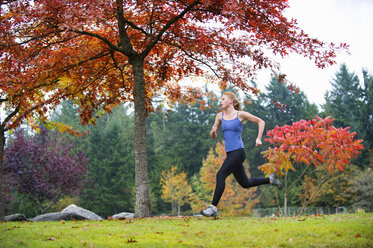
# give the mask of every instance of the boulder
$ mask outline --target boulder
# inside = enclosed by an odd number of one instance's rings
[[[79,215],[75,213],[66,213],[57,212],[53,213],[49,213],[37,216],[31,219],[30,221],[34,222],[49,221],[55,221],[68,220],[66,221],[73,220],[86,220],[88,219],[83,216]]]
[[[134,218],[134,213],[124,212],[120,213],[119,213],[112,216],[112,219],[129,219]]]
[[[77,206],[73,204],[71,204],[63,210],[62,209],[61,213],[72,213],[83,217],[88,220],[102,220],[102,218],[96,214],[91,211],[85,209]]]
[[[27,219],[27,218],[24,214],[16,213],[17,214],[8,215],[4,217],[4,220],[7,221],[26,221]]]
[[[50,221],[56,221],[60,220],[61,213],[57,212],[53,212],[55,213],[48,213],[40,215],[37,216],[31,219],[29,220],[33,222]]]

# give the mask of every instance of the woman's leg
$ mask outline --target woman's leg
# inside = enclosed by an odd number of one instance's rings
[[[243,165],[242,164],[246,157],[244,149],[240,149],[238,150],[232,151],[227,153],[227,157],[218,172],[216,178],[216,185],[213,198],[212,203],[213,206],[217,206],[218,203],[224,191],[225,187],[225,179],[232,173],[233,173],[237,166]]]
[[[240,186],[244,188],[248,188],[257,186],[265,184],[269,184],[270,182],[269,178],[248,178],[245,171],[243,164],[239,165],[241,166],[236,167],[234,171],[233,170],[233,174]]]

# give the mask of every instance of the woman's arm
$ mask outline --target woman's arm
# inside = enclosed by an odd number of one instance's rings
[[[210,136],[213,140],[214,139],[217,137],[218,131],[220,127],[221,123],[221,117],[222,115],[220,111],[216,116],[214,125],[213,125],[211,130],[210,132]]]
[[[265,123],[262,119],[249,113],[244,111],[240,111],[239,114],[239,119],[242,120],[246,120],[257,124],[258,126],[258,135],[256,139],[256,146],[261,146],[262,144],[262,140],[261,142],[262,136],[264,131]]]

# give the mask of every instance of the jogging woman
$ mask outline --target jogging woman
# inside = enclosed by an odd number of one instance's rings
[[[243,125],[247,121],[248,121],[258,124],[258,134],[256,140],[256,146],[262,146],[262,135],[264,130],[265,122],[261,119],[247,112],[241,110],[240,104],[235,95],[231,92],[225,92],[220,100],[222,111],[217,114],[214,125],[212,127],[210,134],[211,138],[216,138],[221,125],[225,142],[225,151],[227,156],[216,176],[216,185],[211,205],[206,210],[202,210],[201,214],[208,217],[216,217],[218,214],[217,206],[224,191],[225,187],[225,179],[232,173],[242,188],[248,188],[260,185],[267,184],[271,184],[282,190],[281,182],[277,179],[273,173],[267,178],[247,178],[243,164],[246,157],[243,142],[241,136]]]

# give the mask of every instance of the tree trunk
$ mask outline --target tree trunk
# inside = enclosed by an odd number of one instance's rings
[[[146,134],[146,113],[145,90],[144,70],[143,67],[144,60],[141,58],[130,60],[130,62],[133,67],[134,81],[134,92],[135,114],[134,127],[135,139],[134,143],[135,159],[135,185],[136,189],[135,210],[135,217],[144,217],[151,216],[150,198],[149,191],[148,166],[147,163]]]
[[[286,172],[285,176],[285,180],[284,195],[284,216],[287,216],[287,197],[288,193],[287,180],[287,172]]]
[[[176,210],[176,204],[175,200],[172,200],[172,211],[171,215],[173,215],[174,217]]]
[[[4,191],[4,177],[3,175],[4,171],[3,167],[4,157],[5,139],[5,131],[1,126],[0,129],[0,221],[4,221],[4,210],[5,206]]]

